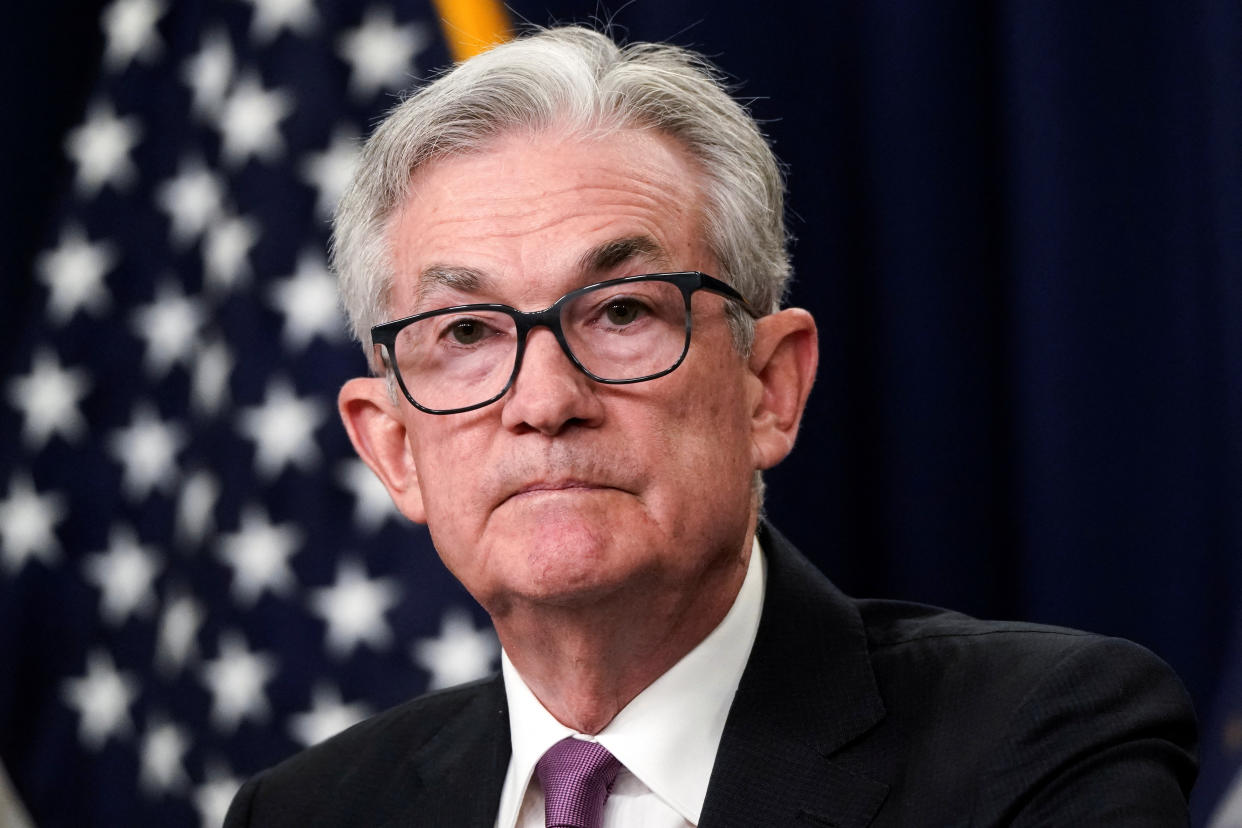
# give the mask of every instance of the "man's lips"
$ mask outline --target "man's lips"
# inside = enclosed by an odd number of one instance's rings
[[[614,462],[604,454],[586,454],[584,450],[575,451],[562,444],[553,444],[546,455],[537,457],[517,456],[507,458],[505,462],[492,465],[480,487],[493,509],[517,498],[533,497],[543,493],[550,497],[561,491],[566,498],[577,492],[583,496],[607,492],[637,495],[643,488],[643,476],[627,462]]]
[[[589,481],[574,479],[546,481],[536,481],[522,485],[507,496],[506,500],[534,494],[545,493],[565,492],[577,490],[605,490],[614,489],[615,487]]]

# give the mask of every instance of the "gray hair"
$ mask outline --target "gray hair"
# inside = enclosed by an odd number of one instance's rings
[[[515,130],[537,131],[555,128],[597,135],[624,128],[652,128],[676,140],[698,164],[702,177],[704,234],[709,248],[722,269],[717,276],[735,286],[760,314],[778,310],[790,273],[783,216],[784,184],[779,165],[753,118],[729,94],[718,71],[701,55],[668,44],[636,43],[621,47],[604,34],[577,26],[540,30],[467,60],[397,104],[365,144],[357,171],[336,210],[330,256],[347,316],[373,367],[379,370],[368,342],[370,327],[387,319],[393,274],[387,236],[390,219],[409,192],[412,173],[421,166],[445,156],[484,151],[491,139]],[[739,311],[730,314],[738,351],[748,353],[753,329],[751,319]]]

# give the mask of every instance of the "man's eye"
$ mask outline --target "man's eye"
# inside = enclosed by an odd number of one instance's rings
[[[463,319],[453,323],[448,332],[449,336],[458,344],[467,345],[476,344],[486,336],[487,326],[479,320]]]
[[[632,323],[642,315],[644,308],[638,301],[631,299],[618,299],[610,302],[605,309],[605,315],[609,322],[616,325],[627,325]]]

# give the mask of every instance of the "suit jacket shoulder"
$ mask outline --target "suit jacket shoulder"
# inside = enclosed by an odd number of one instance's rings
[[[497,677],[423,696],[372,717],[310,749],[301,752],[247,781],[234,800],[225,823],[226,828],[325,825],[336,826],[489,825],[494,819],[510,751],[505,697],[501,680]]]
[[[1010,622],[986,622],[938,608],[893,601],[856,601],[843,595],[769,526],[761,537],[769,560],[768,591],[759,634],[727,723],[701,825],[1028,825],[1185,825],[1187,796],[1195,775],[1195,721],[1187,694],[1172,671],[1151,653],[1132,643],[1062,628]],[[788,795],[782,799],[765,793],[776,786]]]
[[[1195,777],[1196,725],[1189,698],[1175,674],[1151,652],[1130,642],[1057,627],[976,620],[954,613],[889,602],[859,602],[885,707],[887,738],[901,744],[907,758],[898,776],[900,786],[918,790],[925,804],[963,808],[973,825],[1055,824],[1130,825],[1175,825],[1187,823],[1186,801]]]

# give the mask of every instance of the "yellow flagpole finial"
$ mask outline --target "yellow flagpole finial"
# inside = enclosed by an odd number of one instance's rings
[[[507,13],[499,0],[433,0],[440,18],[444,34],[454,61],[461,62],[511,38],[511,28]]]

